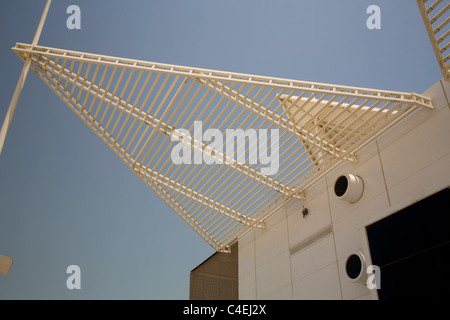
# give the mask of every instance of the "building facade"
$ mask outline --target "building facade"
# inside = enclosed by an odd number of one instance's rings
[[[438,288],[444,288],[450,284],[444,272],[450,266],[449,199],[450,175],[450,83],[440,80],[423,94],[432,99],[434,109],[418,109],[361,150],[358,155],[358,163],[343,163],[307,190],[306,200],[296,200],[280,209],[267,220],[265,229],[255,229],[239,239],[239,299],[373,299],[415,297],[435,297],[446,293]],[[337,181],[347,174],[360,178],[363,183],[362,196],[353,204],[339,196]],[[377,272],[379,289],[370,289],[366,280]],[[352,189],[352,182],[347,180],[345,188]],[[374,265],[377,269],[366,269]]]

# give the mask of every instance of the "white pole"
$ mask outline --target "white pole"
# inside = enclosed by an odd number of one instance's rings
[[[0,154],[1,154],[6,137],[14,115],[15,110],[21,94],[24,84],[31,62],[31,55],[29,55],[25,62],[15,89],[5,118],[2,126],[0,132]],[[33,46],[37,44],[40,37],[47,14],[50,6],[51,0],[47,0],[45,7],[38,26],[34,37],[32,43]]]

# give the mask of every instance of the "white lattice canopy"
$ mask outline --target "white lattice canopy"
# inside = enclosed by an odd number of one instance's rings
[[[426,0],[416,0],[419,8],[435,54],[444,79],[450,82],[450,53],[448,50],[450,47],[449,34],[450,36],[450,18],[449,14],[450,4],[447,0],[436,0],[432,1]]]
[[[273,212],[293,199],[301,199],[307,196],[307,189],[320,178],[343,161],[356,162],[358,150],[417,108],[433,108],[430,99],[418,94],[349,87],[251,75],[179,66],[106,56],[18,43],[13,49],[23,60],[31,56],[31,68],[104,143],[122,160],[187,223],[217,251],[227,251],[230,245],[252,228],[263,228],[266,220]],[[224,135],[231,129],[259,135],[257,140],[247,134],[244,146],[244,159],[238,157],[240,148],[225,153],[225,148],[213,148],[212,140],[194,134],[195,126],[201,121],[203,133],[212,128],[223,134],[223,145],[235,138]],[[173,147],[180,142],[173,139],[174,135],[181,141],[190,143],[192,163],[174,163],[172,155]],[[265,140],[266,160],[270,154],[277,170],[267,173],[268,161],[263,161],[260,150]],[[249,161],[252,157],[251,150],[257,150],[258,161]],[[278,145],[272,144],[276,139],[272,132],[277,132]],[[200,161],[208,153],[210,162]],[[263,132],[267,132],[267,140],[260,139]]]

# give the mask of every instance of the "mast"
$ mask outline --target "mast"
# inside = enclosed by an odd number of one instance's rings
[[[1,154],[5,140],[15,112],[25,81],[30,67],[31,61],[31,54],[25,61],[18,81],[11,100],[7,113],[0,131],[0,154]],[[32,43],[33,46],[37,44],[40,37],[47,14],[52,0],[47,0],[45,7],[38,26],[34,37]]]

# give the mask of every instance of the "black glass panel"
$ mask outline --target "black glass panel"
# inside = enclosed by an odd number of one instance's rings
[[[381,288],[378,292],[380,299],[417,299],[449,296],[448,290],[450,283],[449,277],[444,273],[450,266],[450,189],[445,189],[390,216],[367,227],[367,233],[371,252],[372,262],[380,267],[381,275]]]

